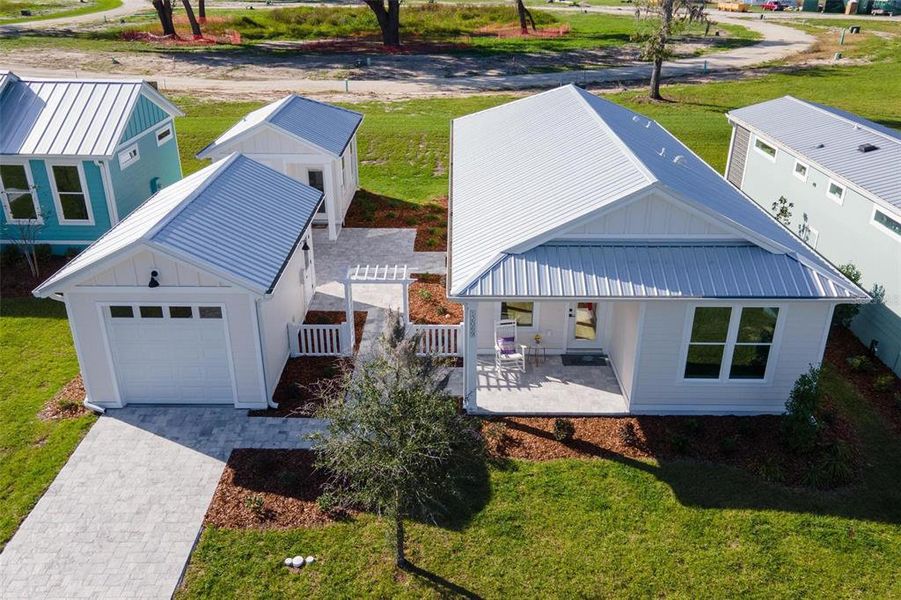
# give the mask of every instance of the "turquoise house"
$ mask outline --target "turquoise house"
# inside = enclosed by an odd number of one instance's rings
[[[158,190],[181,179],[182,173],[173,119],[182,112],[149,84],[141,80],[94,80],[26,78],[7,71],[0,74],[0,245],[25,237],[50,245],[55,254],[87,246],[115,225]]]

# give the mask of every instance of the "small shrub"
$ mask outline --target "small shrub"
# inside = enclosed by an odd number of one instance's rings
[[[0,251],[0,261],[3,267],[10,267],[15,266],[18,262],[22,260],[22,254],[19,248],[12,244],[4,245]]]
[[[782,468],[777,459],[773,457],[766,457],[757,470],[760,477],[766,481],[773,483],[780,483],[784,481],[784,474]]]
[[[245,497],[244,502],[245,507],[250,510],[254,517],[261,521],[265,514],[265,502],[263,496],[259,494],[254,494],[249,496]]]
[[[409,226],[414,226],[418,224],[418,220],[417,218],[412,216],[409,216],[404,219],[404,222]]]
[[[439,316],[443,316],[447,315],[449,311],[448,310],[444,305],[439,305],[435,308],[436,312]]]
[[[859,312],[860,308],[860,304],[840,304],[835,306],[833,317],[833,324],[837,324],[846,328],[850,327],[851,323]],[[860,270],[853,263],[848,263],[838,267],[839,271],[854,283],[859,285],[862,277]]]
[[[619,433],[622,440],[625,444],[631,447],[638,447],[640,444],[640,440],[636,429],[634,423],[630,422],[621,424]]]
[[[820,368],[811,366],[808,372],[801,375],[796,381],[790,393],[789,399],[786,403],[786,411],[783,422],[787,443],[791,449],[801,451],[808,451],[812,450],[817,438],[819,427],[816,417],[820,402],[820,390],[819,386]]]
[[[393,211],[388,211],[385,215],[386,218],[392,220],[396,219],[398,215],[397,212]]]
[[[681,433],[673,434],[670,440],[671,445],[674,451],[679,454],[687,454],[691,445],[691,441],[689,437]]]
[[[564,443],[569,442],[573,439],[575,432],[575,428],[571,420],[560,418],[554,420],[553,429],[553,436],[556,441]]]
[[[894,376],[890,374],[882,374],[875,377],[873,381],[873,388],[878,392],[887,392],[892,390],[894,386],[895,380]]]
[[[849,356],[846,360],[852,371],[859,372],[866,372],[873,369],[873,364],[866,355]]]
[[[501,442],[507,435],[507,426],[505,422],[501,421],[487,421],[483,423],[482,432],[484,438],[489,441]]]
[[[35,248],[35,256],[39,264],[45,263],[50,260],[52,254],[52,250],[50,245],[46,244],[38,244]]]
[[[701,421],[693,417],[689,417],[684,420],[683,425],[685,432],[689,435],[695,436],[701,431],[702,427]]]
[[[836,487],[850,482],[854,476],[854,456],[850,445],[842,440],[837,440],[824,448],[820,458],[811,470],[816,472],[816,477],[821,487]]]
[[[330,514],[339,511],[340,507],[335,497],[328,493],[322,493],[317,499],[317,508],[324,513]]]
[[[738,448],[740,439],[738,434],[734,434],[721,438],[719,443],[721,452],[726,455],[734,455]]]
[[[417,294],[422,301],[431,302],[433,299],[433,295],[431,291],[424,288],[422,288],[417,291]]]
[[[438,239],[433,237],[429,237],[426,241],[426,245],[431,248],[435,248],[439,245],[439,241]]]

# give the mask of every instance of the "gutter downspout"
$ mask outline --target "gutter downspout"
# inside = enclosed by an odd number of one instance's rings
[[[269,391],[267,382],[265,361],[262,355],[265,347],[262,332],[263,330],[261,320],[261,302],[271,296],[268,295],[255,299],[256,314],[257,330],[260,353],[260,364],[267,404],[271,408],[278,409],[279,404],[273,401]]]

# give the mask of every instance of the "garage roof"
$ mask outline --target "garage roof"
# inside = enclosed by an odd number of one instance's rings
[[[363,118],[360,113],[293,94],[247,114],[244,118],[197,154],[198,158],[206,158],[214,148],[227,144],[264,125],[269,125],[302,141],[308,142],[335,156],[340,156],[352,139]]]
[[[142,94],[172,116],[181,116],[182,112],[146,82],[134,79],[113,80],[48,79],[20,77],[10,72],[0,72],[0,155],[53,156],[85,156],[108,157],[112,156],[125,130],[133,110]]]
[[[240,154],[233,154],[158,192],[34,291],[35,295],[44,297],[61,290],[74,279],[126,250],[142,244],[169,254],[260,294],[271,292],[322,200],[321,192]]]

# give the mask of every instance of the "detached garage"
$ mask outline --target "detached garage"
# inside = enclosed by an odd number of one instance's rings
[[[302,321],[316,286],[310,224],[323,199],[321,192],[239,154],[229,156],[161,191],[35,290],[34,295],[65,301],[89,403],[104,408],[138,404],[232,404],[238,408],[266,408],[289,354],[288,324]]]

